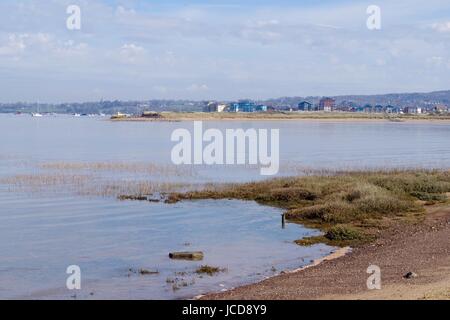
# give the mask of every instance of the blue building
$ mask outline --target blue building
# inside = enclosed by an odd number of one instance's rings
[[[251,101],[240,101],[236,103],[232,103],[230,106],[230,112],[255,112],[257,111],[257,107],[255,103]],[[266,109],[267,111],[267,106]]]
[[[268,107],[265,105],[257,105],[256,107],[256,111],[259,112],[266,112],[268,111]]]
[[[305,101],[298,103],[298,110],[301,111],[313,111],[313,107],[312,103]]]
[[[388,113],[395,113],[397,114],[402,112],[402,109],[399,107],[394,106],[390,105],[387,105],[385,108],[385,112]]]
[[[376,113],[382,113],[386,110],[385,109],[382,105],[375,105],[374,109],[372,110]]]

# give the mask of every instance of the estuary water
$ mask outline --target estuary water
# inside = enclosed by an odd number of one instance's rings
[[[318,231],[291,224],[281,227],[281,210],[243,201],[225,200],[186,201],[171,205],[159,202],[118,201],[117,195],[131,191],[184,190],[209,183],[250,181],[264,179],[257,168],[249,166],[174,167],[171,162],[171,133],[178,128],[193,129],[193,122],[112,122],[100,117],[47,116],[36,118],[25,115],[0,115],[0,299],[28,298],[33,299],[182,299],[258,281],[287,269],[300,268],[336,249],[321,244],[306,248],[296,246],[292,241],[306,236],[317,235]],[[267,128],[280,130],[280,175],[300,174],[305,170],[398,168],[450,168],[450,127],[448,123],[424,122],[274,121],[204,122],[205,129]],[[71,291],[66,288],[66,268],[75,264],[81,268],[81,290]],[[200,262],[176,261],[169,259],[168,253],[174,251],[204,251],[205,259]],[[196,270],[202,265],[216,266],[223,270],[214,276],[197,274]],[[156,273],[146,275],[139,274],[142,268]]]

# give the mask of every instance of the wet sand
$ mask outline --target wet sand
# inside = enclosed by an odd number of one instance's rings
[[[281,299],[285,300],[348,299],[450,299],[450,206],[434,208],[428,208],[428,215],[423,223],[412,225],[400,224],[391,229],[382,232],[379,238],[375,243],[356,248],[349,254],[336,259],[324,261],[317,265],[292,273],[287,273],[264,281],[260,283],[241,287],[223,293],[207,295],[201,299],[246,299],[266,300]],[[381,276],[382,286],[381,290],[368,290],[366,282],[369,275],[365,272],[370,265],[378,265],[381,269]],[[418,277],[405,280],[404,275],[409,272],[414,272]]]

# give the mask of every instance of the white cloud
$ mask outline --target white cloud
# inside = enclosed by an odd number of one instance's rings
[[[385,59],[381,58],[377,58],[375,61],[376,65],[382,67],[380,66],[385,66],[387,63]]]
[[[135,44],[131,43],[129,44],[125,44],[120,48],[120,52],[119,55],[122,61],[126,63],[135,63],[142,60],[146,52],[144,48]]]
[[[276,19],[272,19],[268,20],[263,20],[251,21],[248,23],[248,27],[257,28],[261,28],[274,26],[278,26],[280,23],[280,21]]]
[[[434,56],[427,59],[427,63],[431,65],[431,66],[435,66],[437,67],[441,66],[444,61],[444,58],[439,56]]]
[[[4,45],[0,45],[0,56],[6,56],[16,60],[27,57],[28,60],[38,60],[37,58],[42,56],[43,52],[46,55],[53,55],[60,58],[73,57],[71,56],[85,54],[88,48],[88,44],[83,42],[79,43],[72,40],[57,40],[54,36],[47,33],[14,33],[8,35]]]
[[[136,15],[136,11],[132,9],[128,9],[122,6],[118,6],[115,11],[115,14],[119,17],[135,17]]]
[[[163,94],[165,94],[169,92],[169,88],[165,86],[159,85],[155,85],[157,86],[153,86],[152,89],[158,93]]]
[[[15,57],[20,54],[26,49],[26,45],[24,39],[21,37],[14,34],[10,34],[7,41],[4,45],[0,46],[0,56],[13,56]]]
[[[432,26],[433,29],[438,32],[444,33],[446,32],[450,32],[450,21],[446,22],[436,23],[435,22]]]
[[[19,58],[28,48],[35,47],[44,48],[48,46],[51,41],[51,37],[49,34],[41,33],[14,33],[7,35],[6,40],[4,45],[0,45],[0,55],[13,57],[14,58]]]
[[[86,55],[88,53],[89,45],[86,43],[77,43],[73,40],[68,40],[61,43],[60,43],[53,48],[55,54],[61,57],[70,57]]]
[[[192,92],[201,92],[208,91],[209,89],[209,87],[205,84],[192,84],[186,88],[187,91]]]

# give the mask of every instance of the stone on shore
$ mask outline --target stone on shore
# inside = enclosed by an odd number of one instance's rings
[[[405,274],[404,277],[405,279],[409,279],[416,278],[419,276],[415,273],[413,272],[409,272]]]
[[[169,253],[169,257],[172,259],[181,260],[187,260],[198,261],[203,260],[204,255],[203,252],[172,252],[174,253]]]

